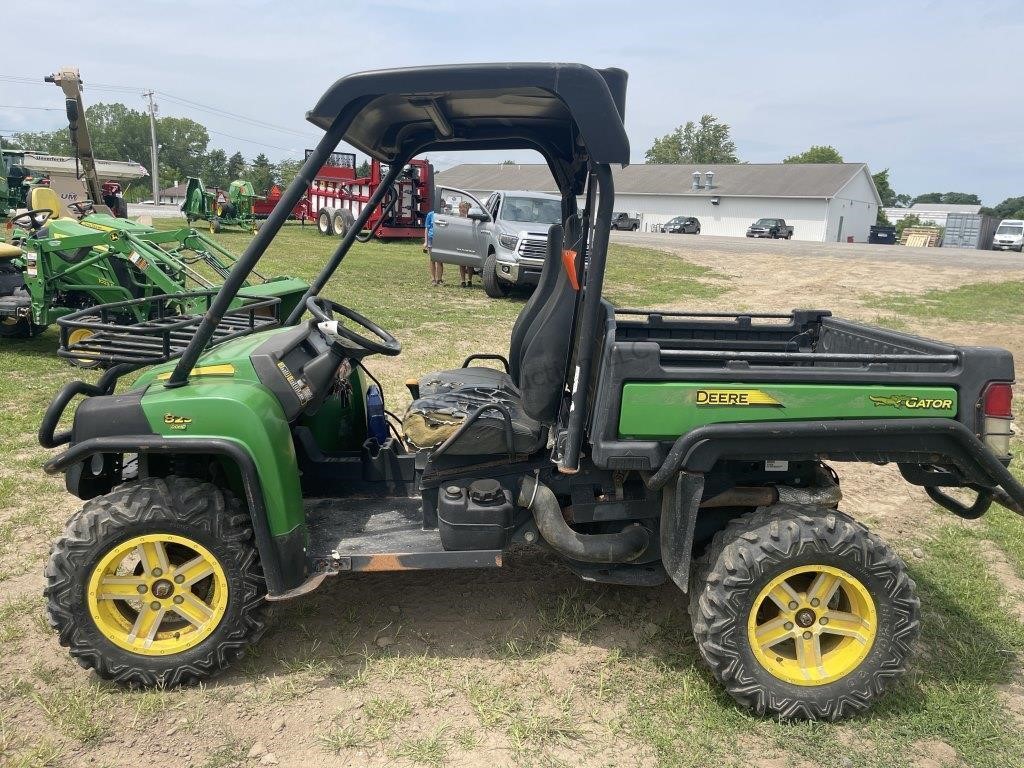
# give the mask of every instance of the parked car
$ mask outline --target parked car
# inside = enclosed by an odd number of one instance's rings
[[[779,239],[791,239],[794,231],[792,226],[788,226],[784,219],[776,218],[761,218],[751,225],[746,232],[747,237]]]
[[[612,213],[611,229],[616,230],[634,231],[639,229],[640,222],[638,217],[625,213]]]
[[[700,234],[701,229],[699,220],[694,217],[688,217],[678,216],[666,222],[661,228],[661,231],[665,233],[688,234]]]
[[[993,250],[1015,250],[1019,252],[1024,251],[1024,220],[1005,219],[1001,221],[996,230],[993,241]]]
[[[493,298],[505,297],[512,287],[532,287],[538,283],[546,251],[549,226],[561,222],[561,201],[558,196],[533,192],[511,191],[495,191],[482,203],[470,193],[461,190],[441,187],[438,208],[435,214],[435,228],[432,251],[434,260],[446,263],[468,265],[480,271],[486,294]],[[468,218],[458,216],[458,204],[464,200],[470,203]]]

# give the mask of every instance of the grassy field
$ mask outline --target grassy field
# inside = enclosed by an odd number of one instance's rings
[[[911,294],[899,293],[887,295],[870,295],[867,300],[869,306],[889,310],[895,314],[926,319],[938,318],[959,321],[999,322],[1011,318],[1024,317],[1024,282],[1008,281],[997,284],[988,283],[970,284],[943,290],[931,290],[921,294]]]
[[[892,540],[918,584],[923,606],[923,637],[912,675],[867,716],[840,724],[786,724],[751,717],[736,709],[699,663],[681,597],[673,587],[642,590],[582,583],[548,556],[522,552],[501,572],[339,577],[313,595],[277,607],[271,631],[252,656],[206,686],[182,690],[128,691],[100,682],[71,662],[45,623],[41,572],[50,542],[79,503],[40,469],[48,454],[34,439],[42,411],[60,384],[83,375],[55,358],[56,334],[52,329],[34,340],[2,345],[0,497],[0,766],[125,766],[146,760],[207,766],[258,765],[267,752],[281,765],[568,766],[731,766],[852,768],[974,766],[989,768],[1024,764],[1024,611],[1024,524],[1001,509],[972,524],[935,514],[926,502],[907,510],[910,531]],[[430,286],[425,257],[414,244],[357,245],[326,292],[393,331],[405,346],[401,358],[369,362],[384,384],[391,409],[400,412],[409,398],[402,383],[407,376],[458,364],[468,352],[506,352],[508,332],[524,300],[489,301],[480,287]],[[610,260],[606,295],[619,304],[729,307],[753,301],[734,289],[740,264],[711,269],[659,251],[614,247]],[[882,309],[887,326],[914,329],[921,317],[1002,322],[1012,334],[1021,305],[986,283],[919,295],[875,295],[863,302],[867,317]],[[311,278],[329,245],[309,227],[287,226],[260,270]],[[858,515],[892,495],[888,485],[864,483]],[[232,250],[241,251],[249,236],[226,232],[218,238]],[[1022,464],[1019,439],[1014,471]]]

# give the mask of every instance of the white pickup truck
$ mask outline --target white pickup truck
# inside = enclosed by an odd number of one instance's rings
[[[453,188],[439,187],[435,211],[432,256],[435,261],[470,266],[480,272],[486,293],[493,298],[505,297],[512,287],[532,287],[538,283],[547,247],[547,236],[550,226],[561,221],[561,202],[558,196],[543,193],[520,191],[495,191],[482,203],[473,194]],[[460,203],[469,203],[468,216],[459,216]]]

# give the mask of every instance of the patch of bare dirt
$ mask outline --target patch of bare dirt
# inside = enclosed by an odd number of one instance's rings
[[[915,768],[954,768],[961,765],[954,748],[942,740],[921,740],[913,743],[910,748],[910,753],[914,755],[911,765]]]

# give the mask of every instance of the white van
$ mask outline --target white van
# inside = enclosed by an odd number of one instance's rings
[[[1001,221],[996,230],[993,241],[993,250],[1014,250],[1021,252],[1024,248],[1024,220],[1016,219],[1005,219]]]

